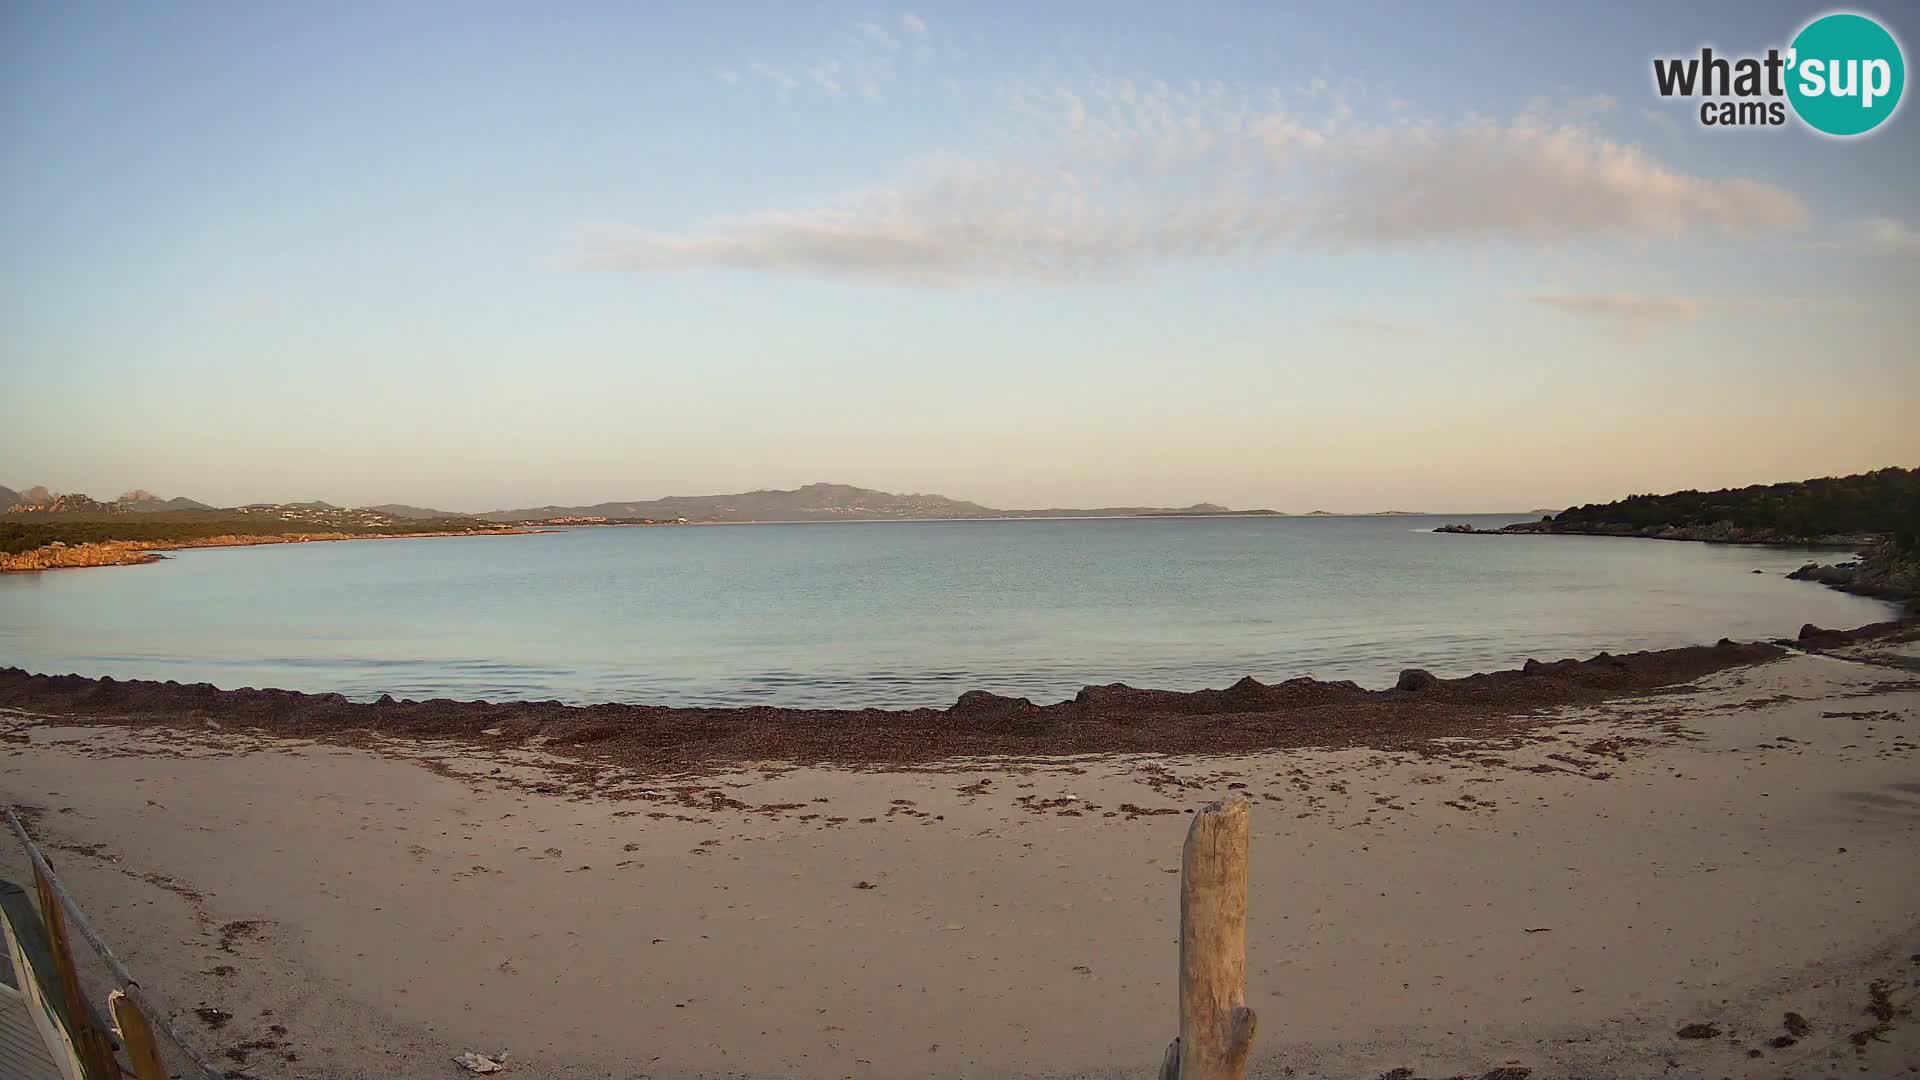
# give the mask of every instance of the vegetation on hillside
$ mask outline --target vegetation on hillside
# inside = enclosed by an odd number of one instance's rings
[[[122,515],[110,518],[66,519],[19,515],[0,516],[0,554],[16,554],[55,543],[71,545],[124,541],[163,544],[181,543],[221,536],[289,536],[321,532],[369,536],[468,531],[489,526],[471,519],[414,520],[361,526],[331,525],[320,528],[309,522],[278,519],[261,515],[205,516]]]
[[[1704,528],[1725,524],[1744,530],[1771,531],[1787,538],[1872,534],[1888,536],[1903,550],[1920,549],[1920,470],[1892,467],[1856,475],[1704,492],[1689,490],[1662,495],[1635,495],[1615,502],[1574,507],[1552,517],[1553,525],[1573,530],[1619,526],[1643,529],[1668,527]]]

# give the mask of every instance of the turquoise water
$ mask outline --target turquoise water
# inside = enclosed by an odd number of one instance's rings
[[[1888,617],[1891,607],[1779,576],[1808,559],[1806,552],[1608,538],[1447,536],[1426,531],[1450,520],[1499,525],[1515,518],[1181,519],[766,525],[571,530],[530,536],[364,541],[179,552],[157,565],[0,576],[0,663],[36,670],[375,695],[677,704],[944,705],[971,688],[1052,701],[1106,681],[1177,690],[1224,685],[1244,674],[1270,681],[1306,674],[1382,685],[1408,665],[1453,675],[1572,655],[1792,634],[1804,622],[1846,627]]]

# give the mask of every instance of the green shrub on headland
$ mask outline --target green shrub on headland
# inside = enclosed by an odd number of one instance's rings
[[[1635,495],[1612,503],[1577,506],[1552,517],[1552,525],[1567,531],[1616,527],[1702,529],[1723,526],[1755,533],[1770,532],[1782,538],[1804,538],[1871,535],[1889,537],[1904,551],[1920,547],[1920,470],[1892,467],[1855,475],[1704,492],[1690,490],[1661,495]]]

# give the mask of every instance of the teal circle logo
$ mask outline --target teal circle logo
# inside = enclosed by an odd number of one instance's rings
[[[1790,45],[1787,93],[1795,112],[1808,126],[1828,135],[1846,137],[1868,133],[1889,118],[1898,107],[1904,86],[1904,60],[1898,41],[1874,19],[1851,13],[1837,13],[1818,18],[1801,30]]]

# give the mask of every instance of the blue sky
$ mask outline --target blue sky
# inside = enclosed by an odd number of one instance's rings
[[[1783,46],[1817,5],[1312,4],[115,5],[14,4],[0,18],[0,386],[0,482],[111,495],[134,485],[219,502],[303,497],[472,509],[841,481],[1016,506],[1212,502],[1291,509],[1523,510],[1656,489],[1765,481],[1920,461],[1915,289],[1920,260],[1920,132],[1911,106],[1870,137],[1838,142],[1795,127],[1713,132],[1651,90],[1651,57]],[[1898,36],[1920,32],[1891,7],[1879,13]]]

